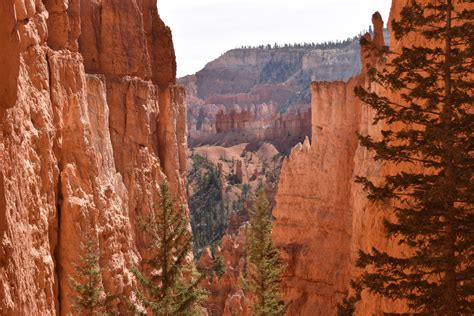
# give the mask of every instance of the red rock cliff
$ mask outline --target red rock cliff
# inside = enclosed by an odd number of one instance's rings
[[[295,147],[283,166],[276,198],[274,233],[274,239],[288,265],[284,280],[283,292],[286,300],[291,302],[288,311],[288,315],[335,315],[337,303],[341,301],[343,292],[348,290],[357,250],[374,244],[384,246],[383,231],[379,213],[368,205],[364,195],[354,182],[354,176],[360,174],[377,176],[381,174],[381,166],[371,161],[365,149],[359,146],[356,133],[376,133],[378,128],[372,125],[372,112],[355,97],[353,91],[356,86],[361,85],[377,90],[375,86],[370,87],[365,69],[367,63],[374,65],[378,62],[377,48],[383,45],[382,21],[378,12],[373,18],[375,33],[373,40],[366,36],[372,42],[371,46],[362,50],[363,73],[345,82],[316,82],[312,84],[312,144],[307,143]],[[362,315],[377,313],[380,302],[374,299],[371,306],[366,306]]]
[[[214,145],[231,146],[243,143],[258,143],[263,141],[271,143],[277,147],[281,152],[289,152],[293,145],[302,141],[311,134],[311,107],[304,105],[291,108],[285,113],[279,113],[277,108],[274,104],[260,103],[262,104],[244,106],[236,105],[227,109],[223,106],[215,106],[207,108],[207,114],[201,113],[195,110],[196,117],[203,116],[207,116],[198,131],[190,125],[190,146],[195,147],[205,145]],[[214,120],[209,120],[208,116],[213,116]]]
[[[155,0],[81,0],[4,0],[0,5],[0,157],[0,315],[67,315],[70,311],[69,277],[74,275],[74,265],[79,259],[79,245],[88,231],[100,249],[103,284],[108,292],[118,296],[129,295],[135,282],[129,268],[139,262],[143,244],[136,223],[137,217],[146,214],[158,201],[158,184],[166,179],[179,200],[185,204],[186,132],[184,90],[175,84],[175,56],[170,31],[159,18]],[[122,310],[126,307],[116,300],[110,304]]]
[[[379,47],[384,43],[381,29],[383,24],[379,15],[375,14],[373,18],[375,33],[371,46],[362,50],[362,73],[346,82],[315,82],[312,86],[312,144],[298,145],[283,165],[276,197],[274,239],[289,265],[284,280],[284,296],[290,302],[289,315],[336,315],[336,306],[341,300],[344,292],[349,289],[349,281],[360,272],[355,267],[359,249],[367,251],[373,247],[394,255],[399,255],[403,252],[394,241],[386,240],[383,223],[385,205],[368,203],[365,192],[354,181],[355,175],[362,175],[376,182],[384,176],[400,171],[404,167],[375,162],[365,148],[359,145],[355,134],[370,135],[376,138],[382,126],[372,124],[375,112],[353,95],[354,86],[361,85],[380,94],[389,93],[367,81],[367,63],[383,68],[383,60],[375,48]],[[356,315],[378,315],[385,311],[402,312],[404,307],[401,302],[391,302],[363,293],[363,300],[357,306]],[[415,45],[432,47],[438,43],[428,43],[418,35],[413,34],[399,42],[392,36],[391,51],[399,51],[405,46]],[[408,0],[393,0],[390,19],[397,19]],[[404,102],[400,96],[391,95],[399,102]]]

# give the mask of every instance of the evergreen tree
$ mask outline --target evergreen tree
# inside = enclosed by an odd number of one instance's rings
[[[197,258],[203,249],[221,239],[225,232],[227,225],[227,219],[225,215],[224,204],[222,193],[222,185],[218,170],[210,161],[205,158],[198,155],[192,155],[192,167],[189,173],[188,182],[192,188],[193,194],[189,196],[188,202],[191,214],[191,222],[194,239],[194,254]]]
[[[102,284],[101,272],[99,263],[100,255],[93,239],[88,234],[87,241],[81,244],[81,250],[83,251],[83,255],[80,259],[82,264],[74,266],[78,277],[77,279],[71,278],[70,280],[70,284],[76,295],[72,299],[73,303],[72,307],[74,311],[79,312],[83,315],[106,315],[106,310],[107,296],[104,288]]]
[[[351,285],[354,290],[355,294],[356,295],[351,295],[351,296],[346,292],[342,301],[342,302],[337,305],[337,316],[352,316],[355,312],[356,307],[356,303],[361,299],[361,288],[359,283],[352,281],[351,280]]]
[[[145,309],[153,315],[173,316],[178,315],[198,315],[200,311],[199,303],[204,299],[205,291],[198,287],[201,278],[197,273],[192,262],[186,261],[192,247],[192,237],[188,227],[187,217],[183,207],[177,208],[167,185],[162,183],[160,190],[160,206],[156,214],[151,214],[142,224],[143,230],[147,238],[148,248],[153,254],[151,259],[145,261],[146,272],[133,269],[143,291],[137,290],[136,295],[139,301]],[[133,306],[134,312],[141,313],[140,308]]]
[[[247,259],[247,272],[243,282],[243,286],[249,294],[253,315],[260,316],[269,316],[284,315],[286,308],[286,304],[281,300],[279,292],[280,280],[280,275],[284,268],[281,262],[279,253],[274,247],[271,236],[272,230],[272,218],[269,203],[263,189],[259,189],[253,202],[253,206],[250,212],[250,227],[246,245]]]
[[[355,312],[355,305],[357,301],[358,300],[354,297],[349,297],[346,295],[343,300],[342,303],[338,304],[337,309],[337,316],[352,316]]]
[[[225,268],[224,259],[222,254],[221,254],[214,256],[213,266],[213,270],[216,275],[220,278],[224,274],[226,269]]]
[[[357,96],[376,111],[375,123],[380,121],[385,123],[380,139],[360,135],[361,144],[375,153],[375,159],[383,162],[402,165],[401,172],[386,176],[380,185],[362,177],[357,178],[368,193],[369,200],[391,202],[395,217],[385,222],[388,237],[392,238],[410,250],[399,256],[393,256],[374,248],[369,253],[361,252],[357,265],[365,270],[358,285],[374,293],[393,300],[405,299],[412,313],[449,315],[474,314],[474,255],[473,162],[474,87],[473,76],[474,40],[473,9],[467,9],[467,1],[454,0],[432,1],[422,4],[413,0],[403,8],[400,20],[392,23],[395,36],[399,41],[409,35],[415,35],[429,41],[434,47],[403,47],[401,53],[389,52],[395,56],[383,71],[370,70],[370,74],[373,80],[395,94],[401,96],[402,102],[367,91],[360,87],[355,90]]]

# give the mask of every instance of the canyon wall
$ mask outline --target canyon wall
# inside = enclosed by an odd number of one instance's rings
[[[358,144],[356,133],[376,135],[381,126],[372,125],[374,113],[355,96],[353,91],[356,86],[362,86],[379,93],[381,88],[369,83],[366,64],[377,66],[384,61],[377,51],[384,45],[381,16],[377,12],[373,17],[375,33],[373,37],[366,35],[371,44],[363,47],[361,57],[363,66],[361,74],[345,82],[313,82],[312,87],[312,143],[306,142],[302,145],[297,145],[283,164],[273,215],[277,218],[274,224],[274,240],[288,265],[283,284],[283,295],[289,303],[288,315],[336,315],[336,305],[341,302],[344,292],[348,291],[351,278],[355,275],[355,261],[359,249],[368,250],[372,245],[388,251],[392,248],[384,237],[381,207],[369,204],[365,198],[365,194],[354,181],[355,175],[365,175],[375,180],[382,175],[384,166],[372,160],[367,150]],[[369,302],[357,308],[358,315],[370,315],[380,313],[386,303],[374,297]]]
[[[311,110],[309,106],[303,105],[291,108],[285,113],[279,113],[276,105],[264,103],[262,104],[245,106],[221,107],[217,107],[213,109],[215,121],[211,126],[202,126],[200,131],[194,130],[190,131],[190,147],[196,147],[204,145],[210,145],[231,146],[246,143],[251,143],[255,144],[265,142],[269,142],[276,146],[280,152],[288,153],[293,145],[303,141],[311,132]]]
[[[144,251],[143,236],[137,226],[137,218],[146,215],[159,201],[158,191],[160,183],[166,180],[180,203],[186,204],[186,131],[184,89],[176,85],[176,67],[171,32],[159,18],[155,0],[98,0],[5,0],[0,6],[0,44],[2,48],[0,63],[0,183],[0,315],[65,315],[71,312],[71,298],[70,277],[76,277],[74,267],[81,255],[80,245],[86,238],[92,240],[99,249],[103,284],[107,292],[118,297],[130,296],[135,283],[130,268],[138,264]],[[122,311],[128,307],[117,298],[109,303],[111,309]]]
[[[210,316],[231,316],[235,315],[244,316],[251,316],[250,308],[247,305],[246,298],[241,283],[240,279],[246,269],[245,256],[245,247],[247,232],[247,226],[243,225],[234,235],[225,235],[222,240],[221,245],[214,250],[214,258],[208,248],[204,250],[200,258],[198,268],[209,276],[202,281],[201,286],[209,291],[210,294],[208,299],[204,304]],[[215,262],[219,256],[223,264],[223,273],[220,277],[214,272]]]
[[[200,71],[194,75],[180,79],[180,83],[184,85],[188,96],[188,126],[190,147],[209,145],[233,146],[242,143],[272,142],[282,152],[288,153],[292,146],[311,136],[310,85],[311,80],[345,80],[356,74],[361,69],[359,44],[356,37],[339,43],[295,45],[287,45],[280,47],[262,46],[258,48],[244,48],[231,50],[209,63]]]
[[[336,315],[336,307],[350,287],[350,281],[362,272],[355,265],[359,250],[367,252],[373,247],[394,256],[402,256],[407,250],[398,246],[396,241],[387,239],[382,220],[390,214],[391,205],[369,203],[361,185],[354,182],[356,176],[363,176],[378,184],[387,175],[397,174],[408,166],[374,161],[372,154],[358,143],[356,134],[371,135],[375,140],[379,135],[384,123],[373,124],[375,112],[354,96],[353,89],[358,85],[403,104],[403,97],[368,81],[367,64],[382,69],[390,56],[382,56],[378,49],[384,45],[383,23],[379,14],[374,14],[373,19],[375,33],[373,38],[366,34],[370,44],[362,48],[362,73],[346,82],[313,82],[312,87],[312,142],[296,146],[283,164],[273,213],[276,218],[274,226],[274,241],[288,264],[283,280],[283,295],[289,303],[288,315]],[[403,302],[395,302],[373,296],[364,291],[360,302],[356,305],[356,315],[380,315],[384,313],[407,312]],[[419,34],[414,33],[399,40],[393,38],[390,44],[390,51],[400,52],[403,47],[417,46],[422,47],[435,47],[443,43],[429,42]],[[398,1],[393,0],[389,20],[399,20],[402,8],[410,1],[406,0]],[[466,2],[456,2],[458,8],[472,6]],[[421,0],[425,5],[429,0]]]
[[[326,47],[299,46],[250,48],[234,49],[227,52],[217,59],[210,62],[200,71],[196,75],[197,97],[204,100],[214,95],[222,95],[248,93],[257,85],[266,84],[275,84],[288,83],[289,87],[296,86],[301,89],[309,92],[306,81],[315,80],[346,80],[355,74],[360,70],[359,45],[356,37],[345,42]]]

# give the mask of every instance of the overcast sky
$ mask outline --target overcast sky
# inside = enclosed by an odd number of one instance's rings
[[[375,11],[379,11],[386,22],[390,11],[391,0],[158,0],[158,9],[163,20],[172,29],[177,59],[179,77],[197,72],[204,67],[206,63],[218,57],[227,50],[245,45],[257,45],[270,43],[321,42],[351,37],[368,28],[371,23],[371,16]]]

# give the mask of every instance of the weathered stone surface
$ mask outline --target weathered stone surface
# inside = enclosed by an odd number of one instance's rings
[[[93,73],[102,73],[108,75],[125,75],[136,76],[146,80],[150,79],[163,89],[176,82],[176,65],[175,56],[170,29],[163,23],[159,17],[156,5],[156,0],[136,0],[128,1],[114,0],[94,1],[81,2],[81,22],[82,34],[79,40],[81,53],[83,54],[86,71]]]
[[[159,17],[157,7],[157,0],[141,0],[141,4],[147,45],[150,61],[152,73],[152,80],[161,87],[166,87],[176,83],[176,61],[172,38],[171,30],[164,23]]]
[[[210,107],[206,110],[200,109],[196,109],[197,112],[191,110],[188,118],[196,123],[196,119],[203,119],[199,125],[200,129],[198,130],[190,124],[190,128],[189,143],[191,147],[195,147],[207,144],[212,145],[231,146],[243,143],[249,143],[256,144],[264,142],[268,142],[274,145],[282,152],[288,153],[291,148],[294,144],[303,141],[306,137],[311,135],[311,110],[309,106],[303,105],[291,108],[288,112],[282,114],[278,112],[278,108],[273,104],[262,103],[257,105],[241,106],[236,105],[231,107],[217,106]]]
[[[387,239],[383,225],[383,218],[390,215],[390,205],[369,203],[360,185],[353,182],[356,175],[364,176],[377,183],[386,175],[394,175],[407,166],[376,162],[366,148],[358,144],[356,133],[377,138],[383,125],[373,125],[375,112],[353,95],[354,86],[360,85],[379,94],[389,96],[398,102],[404,103],[400,95],[393,95],[367,80],[367,64],[382,68],[385,61],[379,50],[384,41],[382,35],[382,20],[378,13],[373,15],[374,36],[364,35],[371,42],[362,49],[362,73],[346,82],[316,82],[312,84],[312,144],[297,145],[283,165],[276,197],[276,206],[273,213],[276,218],[273,237],[288,265],[284,278],[283,294],[286,300],[291,302],[288,311],[289,315],[336,315],[336,306],[341,300],[344,292],[350,289],[349,281],[361,272],[355,265],[359,250],[368,251],[373,247],[393,255],[400,255],[407,250],[399,247],[396,241]],[[364,291],[362,300],[357,306],[356,315],[379,315],[385,312],[407,312],[403,302],[395,302],[372,296]],[[415,45],[433,47],[437,43],[424,41],[418,34],[409,36],[401,41],[393,39],[390,45],[391,50],[398,52],[404,47]],[[398,19],[402,8],[409,1],[393,1],[390,19]]]
[[[354,165],[352,158],[357,147],[357,140],[354,136],[357,130],[361,109],[360,103],[353,97],[351,88],[363,82],[363,78],[353,78],[347,84],[343,82],[313,84],[313,145],[296,146],[283,165],[276,197],[276,206],[273,213],[276,218],[273,234],[276,246],[281,248],[284,258],[288,265],[283,290],[286,300],[292,302],[289,309],[290,314],[310,315],[317,309],[321,316],[335,313],[334,308],[340,296],[336,294],[344,291],[349,276],[342,272],[347,271],[349,264],[350,218],[345,215],[350,206],[350,190]]]
[[[2,118],[3,114],[6,109],[12,107],[16,101],[17,95],[17,81],[20,65],[19,51],[20,45],[19,33],[15,32],[18,15],[23,14],[22,18],[26,18],[26,7],[19,8],[20,4],[24,4],[23,2],[10,0],[0,2],[0,19],[3,23],[0,23],[0,47],[3,47],[0,51],[0,69],[2,69],[0,76],[0,121]],[[17,13],[17,17],[15,17],[15,10]]]
[[[199,259],[198,267],[200,270],[204,270],[209,271],[213,268],[213,261],[212,254],[209,247],[207,247],[202,251],[201,256]]]
[[[287,312],[291,315],[331,315],[336,313],[336,305],[340,302],[342,295],[349,287],[349,282],[353,274],[356,249],[369,239],[384,239],[382,226],[365,200],[363,192],[353,193],[357,188],[353,182],[355,174],[380,175],[380,165],[369,160],[368,153],[358,145],[356,133],[376,132],[379,127],[371,125],[373,113],[357,99],[353,93],[354,88],[359,85],[368,86],[367,76],[364,72],[346,82],[313,82],[312,87],[312,144],[307,143],[295,147],[283,166],[276,197],[276,206],[273,213],[276,218],[273,231],[275,243],[281,250],[288,267],[284,278],[283,291],[285,299],[291,303]],[[362,64],[377,62],[371,52],[362,51]],[[379,16],[374,15],[375,34],[381,34],[381,24],[377,22]],[[374,51],[380,40],[376,35],[372,43]],[[362,222],[370,227],[355,227]],[[375,310],[367,309],[368,314]]]
[[[210,63],[195,75],[185,77],[179,80],[185,86],[188,95],[189,113],[188,117],[189,143],[191,147],[206,145],[218,145],[231,146],[246,142],[270,142],[286,153],[296,144],[311,135],[310,91],[309,87],[312,80],[346,80],[357,73],[360,68],[360,51],[357,38],[342,45],[330,47],[293,47],[287,46],[279,48],[248,48],[231,50]]]
[[[5,17],[1,24],[8,27],[8,32],[0,35],[3,47],[14,48],[10,51],[4,51],[8,56],[5,61],[14,68],[7,66],[6,81],[2,81],[2,92],[5,87],[9,93],[13,92],[7,104],[1,104],[5,114],[0,115],[0,222],[0,234],[2,259],[0,266],[0,315],[26,315],[44,311],[45,316],[55,314],[57,310],[57,292],[55,278],[54,252],[57,242],[56,221],[56,195],[59,172],[51,140],[54,136],[53,112],[50,98],[48,76],[49,71],[44,50],[41,46],[46,39],[46,21],[47,13],[42,6],[37,8],[32,6],[32,2],[16,1],[15,6],[20,14],[15,17],[23,20],[11,21],[13,6],[4,7],[0,14]],[[7,5],[9,0],[1,5]]]
[[[304,48],[292,47],[275,49],[261,48],[230,50],[217,59],[207,64],[205,68],[196,74],[198,97],[206,100],[209,96],[244,93],[250,92],[255,85],[263,83],[284,83],[289,81],[288,88],[298,85],[297,81],[310,83],[311,79],[316,80],[345,80],[357,73],[360,68],[358,41],[354,40],[346,46],[334,49]],[[290,79],[293,75],[296,78]],[[306,90],[307,86],[302,88]]]
[[[81,255],[80,243],[89,237],[100,248],[102,281],[107,292],[118,297],[129,296],[136,282],[130,270],[145,254],[141,230],[137,226],[137,218],[146,214],[159,202],[158,190],[161,182],[167,180],[180,203],[186,204],[185,180],[186,166],[186,131],[184,94],[182,88],[174,85],[175,62],[170,31],[159,18],[155,1],[61,1],[18,0],[2,2],[0,34],[1,53],[0,102],[0,315],[65,315],[71,312],[71,292],[69,278],[75,276],[75,267]],[[120,312],[128,308],[123,300],[115,299],[110,302],[110,307]],[[158,52],[153,61],[148,56],[151,49]]]
[[[250,316],[251,314],[245,302],[245,297],[240,279],[245,267],[244,259],[245,257],[245,247],[247,226],[243,225],[236,234],[230,235],[225,235],[221,242],[221,246],[215,249],[215,256],[222,256],[224,261],[225,271],[221,277],[214,275],[212,278],[203,280],[201,285],[208,290],[210,294],[205,304],[206,309],[209,315],[221,315],[230,316],[234,315],[245,316]],[[200,260],[199,267],[204,270],[209,270],[213,265],[213,261],[209,249],[205,249]]]
[[[81,33],[80,0],[71,0],[67,1],[61,0],[45,0],[44,2],[49,15],[48,20],[48,46],[55,50],[67,49],[74,52],[78,52],[78,38]]]

